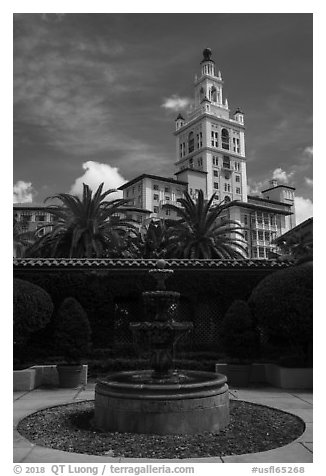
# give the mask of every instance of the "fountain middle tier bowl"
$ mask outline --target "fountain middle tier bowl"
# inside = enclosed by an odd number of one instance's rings
[[[194,434],[208,431],[217,433],[229,424],[229,395],[226,376],[209,372],[181,370],[175,372],[173,381],[161,382],[152,378],[152,371],[148,370],[112,373],[104,379],[98,380],[95,390],[95,413],[94,422],[96,427],[106,432],[121,432],[165,435],[166,434]]]

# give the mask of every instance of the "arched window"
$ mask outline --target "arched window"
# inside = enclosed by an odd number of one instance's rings
[[[222,148],[228,150],[229,150],[229,134],[228,130],[224,128],[221,132],[222,144]]]
[[[194,133],[192,132],[190,132],[188,136],[188,153],[190,153],[194,151]]]
[[[211,101],[213,102],[217,102],[217,91],[214,85],[211,89]]]
[[[227,203],[231,201],[230,197],[229,196],[225,196],[225,200],[224,198],[225,202],[226,203]]]

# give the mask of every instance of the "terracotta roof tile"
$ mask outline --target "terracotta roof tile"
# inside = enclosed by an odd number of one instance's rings
[[[52,258],[16,258],[13,260],[14,268],[73,268],[77,269],[84,268],[126,269],[131,268],[152,268],[156,266],[157,259],[90,259],[84,258],[80,259]],[[192,259],[166,259],[166,268],[216,269],[220,268],[229,269],[246,269],[251,268],[255,269],[268,268],[282,268],[287,267],[291,264],[286,261],[282,261],[263,259],[241,259],[237,260],[229,259]]]

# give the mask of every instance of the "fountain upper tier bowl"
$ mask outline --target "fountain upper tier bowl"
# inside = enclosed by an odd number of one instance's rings
[[[152,370],[113,373],[97,383],[95,397],[95,426],[105,431],[113,431],[150,434],[193,434],[206,431],[217,432],[226,427],[229,422],[229,401],[227,380],[224,375],[198,371],[184,371],[174,372],[169,382],[152,377]]]

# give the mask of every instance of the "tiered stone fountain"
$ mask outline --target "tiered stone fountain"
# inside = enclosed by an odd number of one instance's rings
[[[165,281],[174,271],[165,269],[165,261],[159,260],[155,269],[148,272],[157,280],[157,290],[144,292],[143,295],[148,321],[129,324],[137,342],[150,353],[150,370],[130,371],[114,373],[97,382],[95,390],[95,413],[94,422],[96,427],[105,431],[157,434],[192,434],[206,431],[217,432],[227,426],[229,419],[229,396],[225,375],[199,371],[175,370],[173,359],[175,346],[179,339],[191,330],[192,322],[177,322],[177,315],[180,293],[166,290]]]

